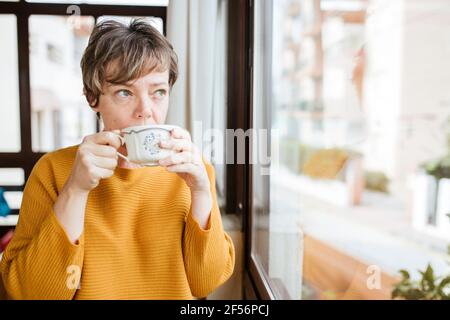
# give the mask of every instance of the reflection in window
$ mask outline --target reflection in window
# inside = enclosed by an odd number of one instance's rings
[[[19,93],[17,40],[16,19],[16,15],[0,15],[0,42],[5,50],[0,50],[0,95],[1,99],[0,112],[0,144],[0,152],[19,152],[21,148],[20,139],[21,139],[20,130],[19,105]]]
[[[83,96],[81,70],[79,64],[90,34],[94,26],[94,19],[90,17],[78,17],[76,21],[69,17],[51,16],[30,16],[29,22],[30,44],[31,117],[32,123],[32,145],[33,151],[45,152],[81,143],[81,138],[96,131],[96,114],[91,110]]]

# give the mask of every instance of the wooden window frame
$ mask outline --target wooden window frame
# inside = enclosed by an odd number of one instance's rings
[[[253,89],[253,65],[254,13],[254,0],[234,0],[229,2],[228,15],[228,56],[227,129],[241,129],[245,131],[253,127],[253,101],[252,97]],[[241,216],[243,229],[245,235],[243,289],[244,299],[254,300],[252,299],[272,300],[273,296],[264,271],[258,263],[252,256],[252,167],[249,160],[249,141],[245,139],[245,164],[237,164],[236,149],[237,145],[233,142],[235,159],[234,164],[226,166],[226,212],[231,213],[236,213]],[[229,150],[230,141],[226,141],[226,150]]]

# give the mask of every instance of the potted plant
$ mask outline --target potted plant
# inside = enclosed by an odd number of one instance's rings
[[[429,263],[425,271],[418,271],[421,275],[421,279],[416,281],[412,280],[408,271],[404,270],[399,271],[402,276],[402,280],[394,286],[392,293],[392,299],[421,300],[450,300],[450,274],[442,277],[436,277],[432,267]],[[447,249],[450,258],[450,244]],[[447,215],[450,220],[450,214],[447,214]]]

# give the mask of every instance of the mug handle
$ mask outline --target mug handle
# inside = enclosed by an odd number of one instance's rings
[[[117,155],[121,158],[128,162],[131,162],[128,158],[119,152],[117,150]]]
[[[117,155],[123,159],[128,162],[131,162],[128,158],[119,152],[117,150]],[[121,145],[122,147],[125,143],[125,141],[123,137],[119,134],[117,134],[117,135],[121,141]]]

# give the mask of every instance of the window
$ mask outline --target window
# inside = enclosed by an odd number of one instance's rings
[[[400,269],[408,269],[415,280],[430,262],[437,276],[449,275],[450,268],[446,261],[450,232],[449,212],[450,176],[450,111],[449,34],[450,5],[449,1],[433,1],[432,5],[425,1],[366,1],[284,0],[264,5],[255,1],[253,124],[254,129],[271,129],[270,154],[270,175],[261,175],[262,163],[253,166],[252,257],[273,298],[310,299],[389,299]],[[260,144],[255,138],[252,144],[255,150]]]
[[[82,137],[96,132],[96,115],[87,104],[82,90],[81,71],[79,66],[82,53],[87,45],[88,40],[95,23],[94,17],[79,16],[77,21],[73,21],[66,17],[60,16],[32,15],[29,19],[30,42],[33,44],[30,53],[31,110],[32,130],[32,144],[34,152],[46,152],[80,143]]]
[[[0,144],[0,152],[20,152],[21,147],[20,138],[19,103],[18,70],[17,47],[17,39],[16,16],[8,14],[0,14],[0,39],[3,48],[10,48],[7,50],[1,50],[0,69],[2,71],[0,75],[0,95],[2,99],[0,111],[0,137],[8,137],[8,139],[2,138]]]
[[[7,186],[22,185],[24,182],[24,172],[22,168],[0,168],[0,184],[3,186]]]

